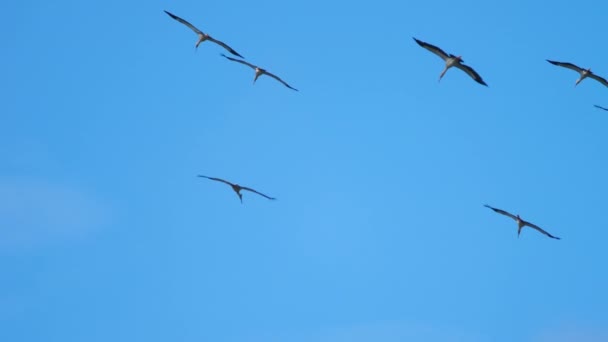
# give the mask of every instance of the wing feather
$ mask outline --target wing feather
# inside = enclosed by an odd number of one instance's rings
[[[277,199],[266,195],[251,188],[246,187],[242,186],[241,187],[242,190],[246,190],[252,192],[253,192],[266,198],[270,200],[275,200]]]
[[[207,39],[221,46],[231,53],[232,54],[242,58],[245,58],[229,46],[223,42],[213,38],[210,35]]]
[[[218,178],[214,177],[210,177],[202,175],[198,175],[198,177],[206,178],[211,180],[221,182],[227,184],[231,186],[234,186],[234,184],[225,180]]]
[[[187,21],[165,10],[163,11],[175,20],[185,25],[194,31],[195,33],[200,34],[201,34],[202,36],[203,32]]]
[[[559,66],[573,70],[580,73],[581,71],[582,73],[583,69],[571,63],[564,62],[560,62],[548,60],[546,60],[550,63],[554,65]]]
[[[241,60],[227,56],[223,54],[220,55],[222,56],[229,60],[243,64],[248,66],[254,69],[258,68],[257,66],[247,62],[243,60]]]
[[[277,76],[269,72],[265,71],[264,73],[269,76],[277,80],[287,87],[293,90],[298,91],[298,89],[294,88],[284,81]]]
[[[462,70],[466,73],[477,82],[485,86],[487,86],[487,85],[483,80],[481,76],[472,68],[469,66],[459,63],[455,65],[456,67]]]
[[[598,105],[594,105],[595,107],[603,110],[608,111],[608,108],[604,108],[604,107]]]
[[[608,87],[608,81],[605,79],[593,73],[591,73],[587,76],[594,79],[599,82]]]
[[[546,231],[536,225],[526,221],[524,221],[525,225],[537,230],[538,231],[546,235],[551,238],[560,240],[559,239],[561,238],[552,235]]]
[[[413,37],[412,37],[418,45],[430,51],[435,54],[441,58],[445,61],[450,55],[448,54],[438,47],[428,43],[419,40]]]
[[[486,204],[484,206],[491,209],[496,212],[509,217],[515,220],[517,220],[517,217],[514,215],[508,212],[501,209],[495,208],[490,206]]]

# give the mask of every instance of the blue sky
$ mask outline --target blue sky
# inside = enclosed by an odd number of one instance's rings
[[[0,340],[9,341],[395,341],[608,341],[608,275],[605,271],[607,230],[606,205],[608,162],[605,156],[608,115],[592,105],[608,106],[607,88],[589,79],[574,88],[577,73],[547,64],[546,59],[571,62],[608,78],[604,23],[608,5],[599,1],[552,2],[550,6],[519,0],[499,3],[468,1],[373,2],[197,1],[105,2],[8,0],[0,35],[4,42],[0,150]],[[252,85],[253,70],[220,58],[221,48],[207,41],[194,51],[195,34],[165,15],[164,9],[179,15],[299,89],[298,93],[265,76]],[[414,43],[412,36],[460,56],[483,76],[489,87],[481,87],[456,68],[437,83],[443,62]],[[519,214],[563,239],[555,241],[526,228],[518,239],[514,222],[483,207],[485,203]],[[279,198],[273,202],[246,192],[243,205],[227,186],[195,177],[199,174],[222,177]]]

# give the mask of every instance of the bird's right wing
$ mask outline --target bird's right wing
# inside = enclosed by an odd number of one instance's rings
[[[232,54],[242,58],[245,58],[242,56],[237,52],[229,46],[221,41],[220,41],[209,36],[208,39],[209,40],[223,47]]]
[[[608,111],[608,108],[604,108],[604,107],[597,105],[593,105],[597,108],[602,109],[606,111]]]
[[[185,25],[191,29],[196,33],[198,34],[202,34],[204,33],[187,21],[165,10],[163,11],[175,20]]]
[[[517,217],[514,215],[506,211],[496,208],[490,206],[486,204],[484,206],[491,209],[496,212],[509,217],[515,220],[517,220]]]
[[[560,240],[560,238],[552,235],[546,231],[539,227],[534,224],[531,223],[526,221],[525,224],[526,225],[546,235],[551,238]]]
[[[462,64],[456,64],[455,66],[465,72],[478,83],[487,86],[487,85],[480,75],[472,68],[469,66]]]
[[[233,186],[233,184],[225,180],[218,178],[214,177],[210,177],[202,175],[198,175],[198,177],[206,178],[211,180],[221,182],[227,184],[231,186]]]
[[[560,62],[548,60],[546,60],[550,63],[554,65],[559,66],[570,69],[576,71],[580,73],[583,69],[571,63],[564,62]]]
[[[608,87],[608,81],[605,79],[595,74],[591,73],[590,73],[588,77],[592,78],[596,80],[604,85]]]
[[[437,55],[444,60],[445,60],[450,56],[441,49],[438,47],[428,43],[419,40],[413,37],[417,44],[426,49],[432,52]]]
[[[223,54],[220,55],[222,56],[229,60],[243,64],[248,66],[253,69],[255,69],[258,67],[254,65],[243,60],[241,60],[227,56]]]
[[[265,71],[265,74],[277,80],[287,87],[293,90],[298,91],[298,89],[294,88],[288,84],[280,78],[277,76],[269,72]]]
[[[251,188],[246,187],[242,186],[241,185],[241,189],[256,193],[257,194],[262,196],[270,200],[276,200],[276,198],[271,197],[257,191]]]

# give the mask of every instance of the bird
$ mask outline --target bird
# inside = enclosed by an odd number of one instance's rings
[[[457,56],[450,54],[445,53],[444,51],[437,47],[433,45],[419,40],[413,37],[413,38],[417,44],[435,54],[441,58],[445,61],[445,67],[439,77],[439,82],[445,74],[449,68],[453,67],[457,67],[465,72],[478,83],[483,85],[488,86],[484,81],[480,75],[472,68],[468,66],[463,64],[463,60],[461,56]]]
[[[266,198],[270,200],[276,200],[276,198],[271,197],[257,191],[251,188],[243,186],[218,178],[214,177],[210,177],[202,175],[198,175],[198,177],[206,178],[215,181],[221,182],[230,185],[233,190],[235,191],[239,198],[242,204],[242,197],[241,190],[246,190],[252,192],[253,192]]]
[[[551,238],[560,240],[560,238],[552,235],[536,225],[521,219],[519,215],[514,215],[506,211],[492,207],[486,204],[484,206],[491,209],[496,212],[503,215],[507,216],[513,219],[517,222],[518,226],[518,238],[520,234],[523,227],[527,226],[535,229]]]
[[[608,108],[604,108],[604,107],[598,105],[594,105],[594,107],[607,111],[608,111]]]
[[[577,66],[571,63],[564,62],[560,62],[549,60],[547,60],[549,63],[576,71],[581,75],[576,81],[575,86],[577,85],[586,78],[589,77],[599,82],[608,87],[608,81],[605,79],[591,72],[591,69],[584,69]]]
[[[229,46],[221,41],[215,39],[208,34],[203,32],[187,21],[165,10],[164,11],[165,13],[175,20],[183,24],[193,30],[197,35],[198,39],[195,45],[196,50],[200,44],[205,41],[208,40],[217,44],[224,48],[232,54],[242,58],[245,58]]]
[[[246,65],[255,70],[255,75],[253,83],[255,84],[256,80],[262,75],[266,75],[271,77],[277,80],[287,87],[293,90],[298,91],[298,89],[294,88],[284,81],[277,76],[269,72],[264,69],[252,64],[245,61],[230,57],[225,55],[226,54],[222,54],[220,55],[231,61],[240,63]]]

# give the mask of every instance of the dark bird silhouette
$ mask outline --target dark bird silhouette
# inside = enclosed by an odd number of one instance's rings
[[[604,78],[600,77],[595,74],[591,72],[591,69],[584,69],[577,66],[571,63],[553,61],[547,60],[550,63],[554,65],[570,69],[575,71],[579,73],[580,75],[575,84],[575,86],[588,77],[594,79],[599,82],[608,87],[608,82]]]
[[[233,183],[227,181],[219,178],[205,176],[203,175],[198,175],[198,177],[206,178],[215,181],[221,182],[229,185],[235,191],[239,198],[242,204],[242,197],[241,190],[245,190],[248,191],[253,192],[266,198],[270,200],[276,200],[276,198],[270,197],[251,188],[243,186]]]
[[[221,41],[217,40],[213,38],[209,35],[203,32],[187,21],[165,10],[164,12],[172,18],[177,21],[183,24],[191,29],[197,34],[198,38],[197,43],[196,41],[195,48],[197,48],[204,41],[208,40],[221,46],[232,54],[242,58],[245,58],[242,56],[229,46]]]
[[[462,70],[466,73],[473,79],[480,84],[487,86],[480,75],[472,68],[468,66],[463,64],[464,61],[461,56],[457,56],[450,54],[445,53],[442,49],[433,45],[419,40],[413,37],[413,38],[417,44],[435,54],[441,58],[445,61],[445,67],[439,77],[439,82],[450,67],[456,67]]]
[[[594,105],[594,107],[607,111],[608,111],[608,108],[604,108],[604,107],[598,105]]]
[[[262,75],[266,75],[271,77],[275,79],[280,82],[287,87],[293,90],[298,91],[298,89],[294,88],[284,81],[277,76],[271,73],[264,69],[252,64],[245,61],[230,57],[227,56],[223,54],[220,55],[224,57],[231,61],[243,64],[244,65],[248,66],[253,69],[254,69],[255,73],[255,75],[253,83],[255,83],[258,78]]]
[[[560,238],[552,235],[541,228],[533,224],[522,219],[521,219],[519,215],[514,215],[506,211],[492,207],[486,204],[485,207],[489,208],[498,213],[509,217],[513,219],[517,222],[518,228],[518,238],[520,234],[523,227],[527,226],[537,230],[538,231],[546,235],[551,238],[560,240]]]

